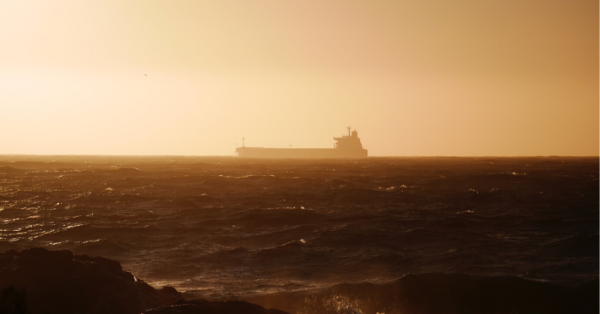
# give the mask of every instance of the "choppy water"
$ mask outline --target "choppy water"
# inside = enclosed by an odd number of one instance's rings
[[[64,157],[0,156],[0,251],[41,246],[52,250],[67,249],[79,254],[98,255],[120,261],[126,270],[154,285],[170,285],[195,297],[214,298],[244,297],[262,293],[307,290],[328,287],[339,283],[388,282],[408,274],[457,273],[479,277],[512,276],[567,285],[577,284],[598,277],[598,223],[599,207],[598,158],[374,158],[351,160],[284,161],[197,157]]]

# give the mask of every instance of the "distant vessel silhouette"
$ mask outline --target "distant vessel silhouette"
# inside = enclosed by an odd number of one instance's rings
[[[246,147],[244,143],[241,147],[236,148],[236,152],[239,157],[256,158],[366,158],[368,154],[367,150],[363,148],[360,139],[356,130],[351,131],[351,127],[347,127],[349,133],[340,137],[334,137],[335,143],[334,148],[274,148],[252,147]]]

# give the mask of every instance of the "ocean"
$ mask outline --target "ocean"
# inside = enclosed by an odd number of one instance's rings
[[[378,157],[356,160],[260,160],[229,157],[131,156],[0,156],[0,252],[38,247],[112,259],[120,262],[124,269],[155,287],[172,286],[190,299],[227,300],[249,300],[267,306],[276,306],[291,313],[324,313],[323,307],[343,309],[348,313],[393,313],[400,300],[372,295],[373,291],[386,291],[412,280],[431,281],[442,286],[450,279],[464,283],[493,281],[499,278],[564,287],[577,287],[598,280],[599,258],[599,159],[567,157],[455,157],[388,158]]]

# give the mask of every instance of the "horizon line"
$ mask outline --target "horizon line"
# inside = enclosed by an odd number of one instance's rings
[[[469,158],[513,158],[536,157],[542,157],[546,158],[553,157],[573,157],[588,158],[600,158],[600,155],[513,155],[509,156],[491,155],[379,155],[369,156],[362,158],[343,158],[345,157],[336,158],[258,158],[240,157],[236,155],[185,155],[163,154],[0,154],[0,157],[19,156],[23,156],[56,157],[234,157],[242,159],[354,159],[377,158],[437,158],[441,157],[456,158],[460,158],[464,157]]]

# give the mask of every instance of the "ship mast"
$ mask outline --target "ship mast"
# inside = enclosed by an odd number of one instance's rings
[[[350,133],[351,129],[350,124],[347,128],[348,132],[348,136],[352,135]]]

